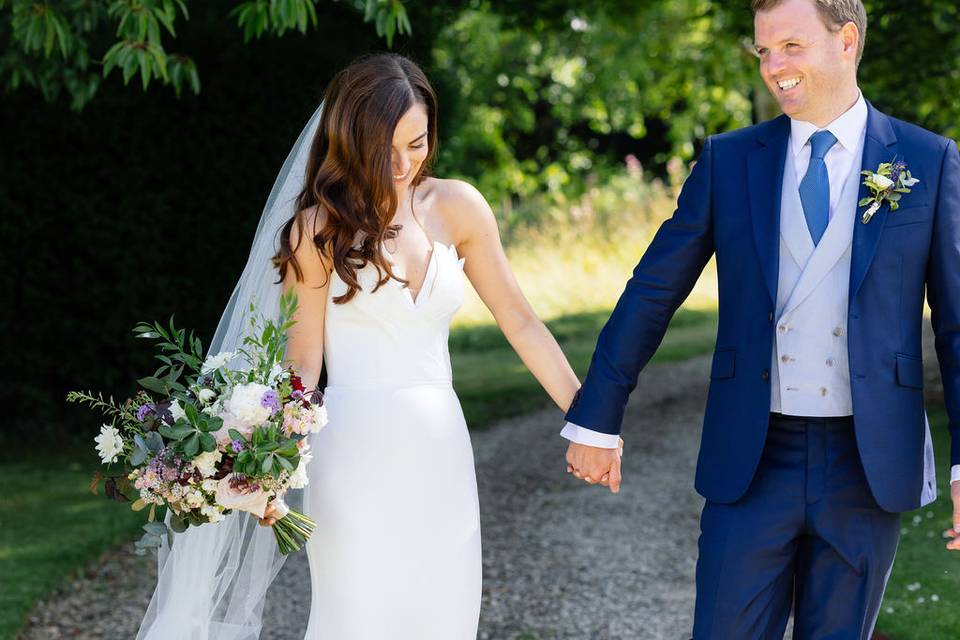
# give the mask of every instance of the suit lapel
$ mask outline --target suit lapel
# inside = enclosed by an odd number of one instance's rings
[[[884,203],[868,223],[864,224],[861,219],[866,207],[858,207],[854,229],[851,265],[849,299],[854,299],[874,258],[883,227],[888,216],[889,206]],[[868,117],[862,165],[863,170],[875,171],[881,163],[892,161],[898,154],[897,140],[888,117],[868,103]],[[871,195],[861,180],[858,201]]]
[[[772,303],[776,305],[778,287],[780,214],[782,186],[789,131],[789,118],[781,116],[771,122],[770,127],[756,139],[758,144],[748,155],[748,180],[754,241],[760,264]]]

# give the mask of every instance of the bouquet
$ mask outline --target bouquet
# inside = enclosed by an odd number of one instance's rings
[[[276,508],[277,522],[272,526],[281,554],[299,549],[316,527],[314,520],[290,508],[282,501],[286,490],[307,485],[306,466],[311,458],[306,435],[320,430],[327,422],[322,393],[315,389],[309,396],[292,368],[281,366],[291,320],[298,303],[292,290],[280,296],[280,314],[276,321],[260,319],[253,303],[249,308],[250,332],[236,351],[213,354],[204,359],[200,340],[174,327],[172,315],[167,326],[140,322],[133,330],[137,338],[156,340],[162,365],[153,375],[136,380],[142,389],[121,405],[86,392],[69,391],[66,401],[86,403],[108,417],[95,438],[96,449],[108,470],[95,474],[90,487],[95,494],[102,479],[107,498],[129,503],[135,512],[150,506],[145,535],[135,543],[138,555],[160,545],[164,535],[172,545],[173,532],[184,532],[188,527],[218,522],[234,510],[248,512],[262,518],[269,502]],[[171,512],[170,527],[156,520],[156,506],[164,506]]]

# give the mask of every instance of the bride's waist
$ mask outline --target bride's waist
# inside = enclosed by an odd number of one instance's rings
[[[448,377],[443,378],[405,379],[404,380],[388,379],[342,380],[335,379],[323,389],[325,394],[347,391],[393,390],[420,387],[439,387],[452,388],[452,380]]]

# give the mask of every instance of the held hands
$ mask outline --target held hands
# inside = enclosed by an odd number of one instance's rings
[[[960,481],[955,481],[951,483],[951,494],[953,505],[953,527],[945,532],[945,536],[951,539],[945,547],[949,550],[960,551]]]
[[[610,489],[612,493],[619,493],[621,481],[621,467],[620,462],[623,451],[624,440],[620,437],[618,449],[611,449],[594,447],[571,442],[568,448],[566,456],[568,472],[590,484],[598,483]]]
[[[254,516],[258,521],[261,526],[265,527],[272,526],[277,521],[277,517],[271,517],[276,513],[276,509],[272,502],[269,502],[266,507],[263,518],[260,518],[255,515]]]

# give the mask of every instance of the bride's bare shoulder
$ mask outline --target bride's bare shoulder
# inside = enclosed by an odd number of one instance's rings
[[[494,219],[493,211],[480,191],[470,183],[460,179],[449,179],[431,178],[427,181],[430,191],[430,196],[434,201],[436,209],[444,220],[444,225],[460,241],[468,239],[477,228],[488,226]]]
[[[287,239],[291,250],[298,262],[302,263],[307,271],[322,270],[329,272],[332,266],[328,251],[318,251],[317,243],[317,237],[326,225],[327,214],[319,205],[308,209],[301,210],[290,227]]]

